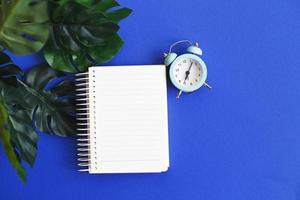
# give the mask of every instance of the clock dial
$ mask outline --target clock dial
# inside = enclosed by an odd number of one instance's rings
[[[202,72],[202,68],[200,64],[197,60],[190,58],[185,58],[177,62],[176,66],[174,66],[174,76],[175,80],[179,85],[188,86],[192,86],[196,84],[201,80]]]

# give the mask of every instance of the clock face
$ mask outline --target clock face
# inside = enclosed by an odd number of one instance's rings
[[[205,63],[198,57],[194,55],[188,54],[184,54],[186,55],[179,56],[174,62],[171,66],[170,71],[170,77],[172,82],[177,88],[186,92],[190,92],[195,90],[199,88],[204,84],[207,74]]]
[[[201,65],[200,64],[198,61],[191,58],[186,58],[181,60],[180,60],[175,67],[174,75],[176,82],[180,85],[184,85],[182,86],[188,85],[193,86],[193,85],[198,83],[201,79],[201,75],[203,74]]]

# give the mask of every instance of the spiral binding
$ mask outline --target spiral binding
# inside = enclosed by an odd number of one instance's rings
[[[77,142],[78,149],[77,147],[78,164],[79,168],[78,171],[89,171],[91,166],[91,161],[90,138],[90,128],[89,123],[90,125],[89,103],[89,73],[87,72],[85,73],[80,73],[76,74],[76,95],[77,99],[76,104],[77,131]]]

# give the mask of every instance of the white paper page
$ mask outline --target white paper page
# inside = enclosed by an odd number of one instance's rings
[[[104,67],[94,67],[90,68],[90,100],[91,122],[90,120],[91,132],[92,164],[90,171],[92,173],[128,173],[151,172],[159,172],[166,171],[169,166],[168,137],[167,104],[166,73],[166,67],[163,65],[152,65],[148,66],[126,66]]]

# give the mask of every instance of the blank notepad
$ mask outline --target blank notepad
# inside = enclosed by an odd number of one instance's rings
[[[167,104],[166,69],[164,65],[148,65],[146,66],[124,66],[102,67],[90,67],[88,73],[78,74],[77,79],[78,106],[77,107],[78,114],[79,158],[81,169],[90,173],[137,173],[162,172],[167,171],[169,166],[168,135]]]

